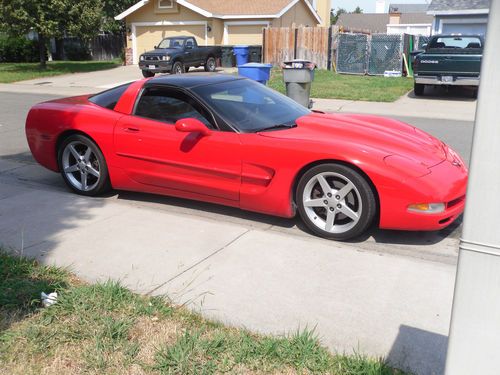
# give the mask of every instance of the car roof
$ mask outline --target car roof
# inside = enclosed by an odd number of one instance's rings
[[[189,74],[184,74],[176,75],[178,74],[160,76],[150,79],[145,83],[145,87],[160,85],[176,86],[190,89],[198,86],[202,86],[245,79],[245,78],[228,74],[214,73],[187,73]]]

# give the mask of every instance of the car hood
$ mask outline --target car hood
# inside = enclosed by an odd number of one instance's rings
[[[174,53],[179,51],[181,49],[177,48],[160,48],[154,50],[148,51],[142,54],[143,55],[159,55],[163,56],[165,55]]]
[[[297,127],[287,130],[262,132],[258,134],[266,137],[295,139],[333,145],[357,145],[363,147],[367,147],[381,151],[385,156],[396,155],[411,159],[428,167],[434,166],[447,159],[446,147],[442,142],[430,135],[410,125],[388,118],[364,115],[311,113],[296,120]]]

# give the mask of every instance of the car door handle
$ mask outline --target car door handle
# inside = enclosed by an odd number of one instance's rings
[[[131,126],[129,126],[123,129],[127,132],[131,132],[135,133],[140,131],[141,130],[137,127]]]

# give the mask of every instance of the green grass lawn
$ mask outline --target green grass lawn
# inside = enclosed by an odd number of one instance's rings
[[[57,61],[47,62],[47,69],[40,69],[39,64],[37,63],[0,63],[0,83],[9,83],[26,80],[72,73],[88,72],[109,69],[122,65],[120,59],[116,59],[111,61]]]
[[[339,99],[371,101],[386,102],[393,102],[413,88],[413,79],[404,77],[398,78],[388,78],[377,76],[369,76],[347,75],[338,74],[325,70],[316,70],[314,79],[311,89],[311,98]],[[268,86],[280,92],[285,93],[285,86],[283,82],[282,70],[273,68]]]
[[[387,366],[384,361],[359,355],[349,356],[332,354],[321,345],[313,331],[306,330],[282,337],[257,335],[241,329],[232,328],[204,319],[199,315],[173,305],[165,298],[138,296],[114,281],[91,285],[81,282],[68,272],[58,268],[42,266],[35,261],[10,255],[0,250],[0,374],[7,374],[200,374],[261,374],[266,373],[283,374],[387,375],[404,374]],[[40,291],[50,292],[57,291],[59,295],[58,302],[49,308],[40,308]]]

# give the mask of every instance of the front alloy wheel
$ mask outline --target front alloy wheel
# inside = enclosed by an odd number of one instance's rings
[[[303,175],[299,182],[296,196],[299,212],[306,225],[316,234],[326,238],[338,240],[346,240],[360,235],[370,226],[375,215],[376,203],[372,189],[363,176],[354,170],[343,165],[331,164],[325,164],[314,167]]]
[[[104,157],[98,147],[87,137],[80,135],[74,135],[69,137],[64,141],[59,150],[59,165],[61,173],[66,183],[71,189],[80,194],[90,196],[100,194],[104,192],[110,188],[108,172]]]

